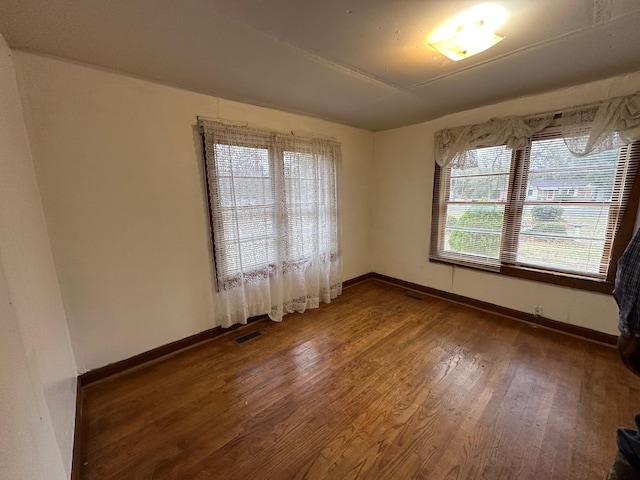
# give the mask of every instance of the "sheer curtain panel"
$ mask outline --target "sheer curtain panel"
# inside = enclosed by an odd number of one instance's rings
[[[434,135],[436,167],[430,259],[488,270],[503,274],[609,293],[613,284],[616,262],[633,230],[640,188],[638,169],[640,162],[640,93],[555,112],[492,119],[486,123],[441,130]]]
[[[528,139],[550,126],[555,119],[558,125],[562,127],[561,134],[568,150],[575,156],[583,156],[617,148],[640,140],[640,92],[630,95],[599,102],[569,108],[562,111],[548,112],[525,116],[512,116],[501,118],[493,118],[485,123],[440,130],[435,134],[434,149],[436,162],[442,167],[450,166],[464,169],[467,162],[474,164],[477,148],[504,145],[513,150],[524,150],[528,144]]]
[[[340,248],[337,196],[337,173],[340,160],[340,144],[331,140],[304,138],[200,119],[199,126],[203,139],[206,175],[217,290],[215,306],[216,316],[224,327],[245,322],[251,316],[268,314],[272,320],[280,321],[284,314],[318,307],[320,302],[328,303],[342,292],[342,260]]]

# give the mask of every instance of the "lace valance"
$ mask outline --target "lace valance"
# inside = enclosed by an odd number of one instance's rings
[[[620,97],[605,101],[575,107],[559,112],[548,112],[534,115],[493,118],[486,123],[441,130],[436,132],[434,144],[436,162],[442,167],[452,164],[460,168],[473,162],[473,150],[480,147],[504,145],[512,149],[521,149],[526,146],[528,138],[548,127],[557,117],[561,128],[561,132],[567,147],[574,155],[582,156],[619,147],[640,139],[640,92],[632,95]]]

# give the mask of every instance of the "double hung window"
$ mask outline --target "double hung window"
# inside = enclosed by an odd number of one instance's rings
[[[338,261],[338,225],[336,172],[339,155],[339,143],[329,140],[308,139],[201,120],[203,134],[207,185],[217,282],[218,289],[222,291],[247,284],[256,283],[285,273],[322,269],[321,265]]]
[[[223,284],[238,280],[242,272],[252,272],[261,270],[275,264],[277,257],[277,234],[275,222],[276,212],[276,192],[274,178],[274,153],[266,142],[256,142],[250,146],[246,145],[217,143],[212,146],[214,163],[207,166],[213,235],[215,247],[216,272]]]
[[[562,127],[549,126],[526,138],[524,148],[512,149],[504,145],[482,146],[465,151],[466,161],[437,168],[434,189],[431,259],[495,271],[516,276],[605,292],[611,290],[617,258],[623,249],[633,228],[637,199],[631,196],[640,158],[640,146],[638,142],[582,156],[574,156],[564,142]]]

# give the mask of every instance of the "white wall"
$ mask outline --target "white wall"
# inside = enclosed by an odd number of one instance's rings
[[[200,142],[195,129],[196,115],[245,121],[253,125],[286,132],[294,128],[334,136],[342,143],[341,212],[343,227],[344,278],[348,279],[372,271],[371,224],[371,203],[373,136],[371,132],[289,113],[227,101],[105,71],[27,53],[15,52],[19,82],[56,264],[76,358],[81,371],[93,369],[213,327],[213,289],[210,263],[208,220],[202,186]]]
[[[640,89],[640,73],[509,101],[455,114],[422,124],[375,133],[374,223],[373,228],[374,250],[374,270],[378,273],[521,311],[531,313],[534,305],[542,305],[544,317],[617,335],[617,308],[612,296],[587,292],[457,267],[429,262],[431,211],[435,164],[433,152],[433,136],[438,129],[484,122],[493,117],[542,112],[631,93]]]
[[[194,123],[197,115],[247,121],[254,125],[282,131],[298,129],[336,136],[342,143],[341,211],[343,223],[344,275],[345,280],[372,271],[530,313],[534,304],[543,305],[546,317],[615,334],[617,309],[612,297],[428,262],[431,199],[434,167],[432,148],[433,133],[440,128],[484,121],[493,116],[538,112],[632,92],[640,87],[640,74],[496,104],[421,124],[374,134],[370,132],[312,118],[219,99],[118,74],[24,52],[15,52],[16,66],[41,194],[74,350],[80,371],[97,368],[215,326],[208,226],[202,186],[200,146]]]
[[[75,385],[76,369],[34,169],[28,142],[11,53],[4,40],[0,35],[0,478],[13,480],[54,479],[68,478],[70,473],[75,409]]]

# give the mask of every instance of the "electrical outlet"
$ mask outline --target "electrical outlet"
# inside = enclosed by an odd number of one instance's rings
[[[535,317],[539,317],[542,316],[542,306],[540,305],[535,305],[533,310],[533,314]]]

